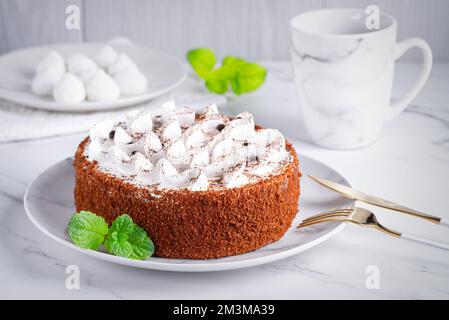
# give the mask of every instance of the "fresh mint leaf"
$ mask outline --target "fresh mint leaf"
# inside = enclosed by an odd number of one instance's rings
[[[209,91],[220,94],[223,94],[227,92],[229,87],[229,76],[228,71],[225,67],[221,67],[217,69],[208,74],[208,75],[206,79],[205,84]]]
[[[205,48],[194,49],[190,50],[187,54],[187,59],[190,63],[193,68],[200,78],[205,79],[212,70],[217,62],[215,55],[212,50]]]
[[[247,63],[243,64],[239,64],[237,68],[234,76],[231,80],[231,86],[235,94],[239,95],[253,91],[257,89],[264,83],[267,73],[265,68],[255,63]]]
[[[108,233],[108,225],[102,217],[98,216],[91,212],[87,211],[81,211],[73,215],[70,220],[67,228],[70,239],[79,247],[87,249],[91,249],[96,250],[103,242],[105,237]]]
[[[228,75],[230,78],[234,78],[236,75],[239,69],[249,63],[245,61],[245,60],[231,56],[228,56],[224,58],[222,63],[222,67],[226,68]]]
[[[109,230],[108,236],[104,244],[107,251],[115,255],[135,259],[143,260],[154,254],[154,245],[144,229],[135,224],[129,215],[124,214],[116,218],[112,224],[111,228]]]

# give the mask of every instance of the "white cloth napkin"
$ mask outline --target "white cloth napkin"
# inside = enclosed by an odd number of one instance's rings
[[[22,140],[64,135],[86,131],[96,123],[105,119],[119,119],[129,112],[136,109],[157,110],[163,102],[170,99],[174,99],[177,105],[191,105],[197,110],[212,102],[221,105],[225,103],[225,97],[209,93],[204,88],[201,83],[191,77],[187,77],[183,84],[172,92],[157,98],[146,103],[126,108],[99,112],[87,112],[67,113],[39,110],[26,107],[4,100],[0,100],[0,143]]]

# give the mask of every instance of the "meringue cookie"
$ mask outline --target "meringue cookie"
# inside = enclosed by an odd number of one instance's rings
[[[143,154],[139,153],[136,153],[134,157],[134,161],[138,180],[143,184],[148,185],[153,185],[158,183],[158,177],[157,173],[154,169],[154,167],[150,160],[146,158]]]
[[[120,90],[118,86],[114,80],[107,74],[101,69],[97,69],[95,73],[86,83],[86,91],[88,99],[92,101],[112,101],[118,99],[120,95]]]
[[[152,115],[148,113],[139,113],[139,114],[131,124],[130,126],[131,134],[134,135],[142,135],[148,132],[151,132],[153,127],[153,122]]]
[[[262,130],[258,130],[254,138],[254,141],[260,145],[269,146],[271,146],[277,149],[285,149],[285,139],[280,131],[276,129],[260,129]]]
[[[289,152],[286,150],[285,139],[281,133],[277,130],[273,129],[260,129],[256,134],[253,140],[258,146],[258,154],[259,158],[263,159],[270,162],[282,162],[290,156]]]
[[[146,91],[148,86],[148,81],[146,77],[139,70],[135,68],[127,68],[114,76],[114,79],[118,85],[120,89],[120,93],[125,96],[129,96],[136,95],[140,94]]]
[[[170,144],[167,148],[167,157],[170,159],[177,159],[181,158],[185,155],[186,151],[186,148],[184,144],[182,139],[180,139]]]
[[[191,181],[199,177],[200,173],[201,173],[199,169],[195,168],[189,168],[185,170],[181,172],[180,172],[178,180],[179,185],[183,186],[181,187],[186,187]]]
[[[201,125],[202,127],[203,132],[209,135],[213,135],[217,134],[226,127],[225,126],[223,119],[219,118],[217,119],[211,119],[203,121]]]
[[[259,163],[259,164],[251,168],[251,173],[255,175],[260,177],[264,177],[268,176],[274,171],[274,167],[272,166],[268,163]]]
[[[241,163],[242,163],[246,160],[238,154],[233,153],[228,156],[220,158],[221,159],[216,159],[207,166],[203,168],[204,173],[210,178],[214,179],[219,178],[227,171],[231,168],[236,166]]]
[[[223,180],[227,188],[233,188],[241,186],[248,183],[249,181],[248,177],[243,173],[245,169],[246,165],[244,162],[236,167],[231,170],[230,170],[223,175]]]
[[[167,121],[162,128],[162,136],[164,140],[172,141],[180,138],[182,134],[181,128],[177,120],[176,119],[172,119],[172,120]]]
[[[266,154],[266,147],[264,146],[259,146],[258,144],[251,142],[244,142],[240,144],[236,144],[235,152],[239,154],[244,157],[247,161],[257,161],[258,157],[262,156]]]
[[[267,148],[267,153],[262,159],[272,163],[280,163],[284,161],[290,157],[290,153],[285,149],[281,149]]]
[[[114,76],[128,69],[134,69],[138,70],[137,66],[135,64],[128,55],[124,54],[120,54],[114,61],[114,62],[110,64],[107,68],[107,72],[112,76]]]
[[[77,75],[82,82],[85,83],[93,76],[94,76],[98,68],[90,68],[92,69],[88,69],[81,72],[77,73]]]
[[[135,173],[135,166],[133,165],[131,157],[129,155],[118,148],[113,146],[112,150],[112,154],[114,159],[114,163],[119,172],[122,176],[129,176]]]
[[[60,72],[54,68],[50,68],[36,75],[32,82],[31,86],[32,92],[38,95],[44,96],[51,95],[54,87],[61,79],[65,72]]]
[[[246,111],[239,113],[235,118],[235,120],[245,120],[249,122],[253,125],[255,124],[254,119],[252,114]]]
[[[104,167],[108,166],[108,164],[112,162],[112,158],[109,149],[105,148],[104,145],[101,144],[99,140],[95,139],[91,140],[89,145],[88,152],[88,158],[92,161],[96,161],[100,163]]]
[[[166,157],[178,171],[179,172],[183,171],[187,169],[191,168],[190,165],[191,158],[190,155],[186,154],[178,158],[174,158],[173,156],[169,156],[167,151],[166,156]]]
[[[145,140],[143,135],[138,135],[132,136],[129,131],[126,130],[124,124],[119,124],[113,135],[115,145],[123,151],[128,154],[132,154],[138,152],[144,153],[145,151],[144,144],[145,146]]]
[[[211,117],[212,117],[219,114],[219,112],[217,106],[214,104],[210,104],[204,108],[202,112],[205,118],[208,119]]]
[[[106,68],[110,66],[117,58],[118,57],[118,53],[110,46],[103,46],[97,54],[95,58],[96,63],[97,63],[100,68]]]
[[[236,118],[231,121],[228,126],[229,134],[232,138],[236,140],[243,141],[250,139],[255,133],[255,125],[254,120],[251,114],[247,112],[245,112],[236,116]]]
[[[115,127],[115,125],[113,121],[107,120],[108,121],[103,121],[98,123],[91,128],[89,134],[91,140],[98,139],[103,142],[107,141],[109,139],[113,139],[115,135],[114,125]]]
[[[32,82],[31,87],[33,93],[44,96],[51,95],[54,87],[61,79],[65,72],[65,63],[63,57],[56,51],[52,50],[44,56],[44,57],[36,67],[36,73],[35,77]]]
[[[119,145],[126,145],[132,143],[132,138],[123,128],[119,127],[115,130],[114,141],[115,143]]]
[[[242,186],[249,183],[249,181],[248,177],[244,174],[237,176],[230,180],[226,185],[227,188],[234,188]]]
[[[226,184],[227,183],[239,176],[242,175],[246,167],[246,163],[243,162],[243,163],[229,169],[228,170],[223,176],[223,180]]]
[[[145,141],[144,137],[139,137],[141,138],[137,138],[137,140],[133,138],[133,142],[130,143],[130,144],[123,146],[122,145],[122,149],[132,155],[133,154],[137,152],[143,153],[144,154],[145,153],[144,142]]]
[[[201,125],[195,125],[186,130],[184,134],[186,147],[190,149],[191,148],[199,146],[204,142],[205,138],[203,132],[201,128]]]
[[[220,141],[213,146],[211,152],[212,159],[216,159],[230,154],[232,152],[233,148],[233,141],[231,138],[227,138],[221,141]]]
[[[153,171],[154,167],[150,160],[145,157],[142,153],[137,152],[134,156],[134,161],[136,168],[137,171],[142,172],[149,172]]]
[[[89,70],[93,70],[97,69],[97,66],[95,62],[85,55],[81,53],[76,53],[69,55],[67,58],[67,71],[75,74],[78,75]]]
[[[174,176],[178,175],[178,172],[176,168],[172,165],[170,161],[169,161],[165,158],[161,158],[156,164],[156,166],[155,166],[159,173],[165,176]]]
[[[163,175],[162,170],[159,175],[160,182],[160,187],[163,188],[176,189],[183,188],[187,187],[188,183],[196,176],[198,176],[197,170],[193,169],[188,169],[184,171],[176,174],[164,174]]]
[[[191,160],[190,165],[192,168],[199,167],[204,167],[208,165],[209,163],[209,153],[206,147],[204,149],[194,154]]]
[[[170,100],[166,102],[161,106],[161,116],[163,121],[166,121],[172,118],[176,109],[176,105],[174,100]]]
[[[153,163],[157,163],[160,159],[168,157],[167,156],[165,150],[161,150],[156,152],[155,151],[151,151],[147,148],[144,148],[144,153],[149,160]]]
[[[158,136],[153,132],[148,132],[146,136],[145,137],[145,143],[144,141],[145,146],[145,150],[146,154],[155,153],[153,152],[158,152],[162,149],[162,145],[160,140]]]
[[[192,107],[183,107],[182,108],[178,108],[175,112],[175,116],[179,123],[182,128],[187,128],[191,126],[192,126],[195,121],[195,113]]]
[[[181,176],[173,165],[167,159],[163,158],[156,163],[156,169],[158,173],[159,181],[161,188],[178,188],[182,186],[183,182]]]
[[[51,51],[47,53],[39,63],[36,68],[36,75],[38,76],[49,71],[50,68],[53,72],[62,76],[65,72],[66,71],[64,58],[56,51],[55,50],[51,50]]]
[[[65,73],[57,84],[53,87],[53,97],[56,102],[67,103],[79,103],[85,100],[86,94],[83,84],[80,79],[73,74],[69,73]]]
[[[189,190],[194,191],[202,191],[207,190],[209,186],[209,182],[207,177],[204,173],[200,172],[199,176],[194,179],[193,179],[188,187]]]

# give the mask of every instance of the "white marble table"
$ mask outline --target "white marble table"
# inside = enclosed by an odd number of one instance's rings
[[[254,268],[225,272],[192,274],[161,272],[129,268],[96,260],[67,249],[41,234],[28,220],[24,211],[22,200],[26,186],[40,171],[66,157],[71,156],[83,134],[62,137],[13,143],[0,144],[0,298],[35,298],[176,299],[252,299],[353,298],[362,299],[417,298],[449,298],[449,252],[427,247],[388,237],[374,231],[348,226],[334,238],[303,254],[278,262]],[[280,128],[286,135],[301,140],[299,151],[329,164],[346,176],[357,188],[388,198],[417,209],[449,218],[449,64],[437,64],[426,88],[408,109],[393,122],[387,124],[378,142],[366,149],[353,151],[334,151],[322,149],[310,144],[304,131],[296,103],[291,71],[288,63],[269,63],[269,78],[264,88],[254,94],[229,102],[224,111],[234,113],[245,109],[254,113],[256,120],[263,125]],[[442,241],[449,241],[449,230],[381,209],[375,209],[383,222],[392,228]],[[395,96],[399,96],[414,79],[418,69],[416,65],[399,65],[397,69]],[[75,264],[80,268],[81,283],[79,290],[67,290],[65,284],[65,266]],[[367,266],[375,265],[379,271],[379,289],[366,288]]]

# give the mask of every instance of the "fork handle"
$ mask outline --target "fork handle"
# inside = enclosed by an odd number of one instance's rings
[[[403,233],[401,234],[401,238],[406,240],[422,244],[441,249],[449,251],[449,244],[442,243],[426,239],[412,235]]]

